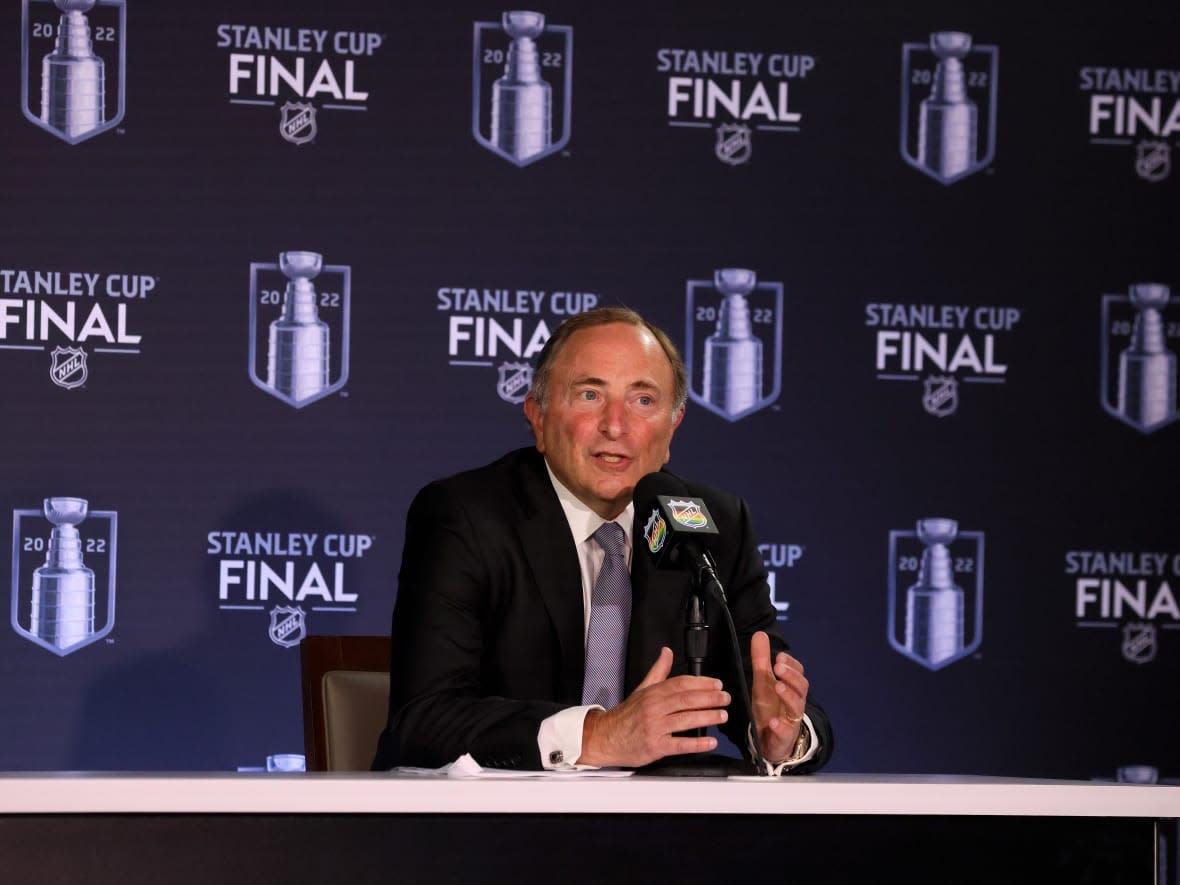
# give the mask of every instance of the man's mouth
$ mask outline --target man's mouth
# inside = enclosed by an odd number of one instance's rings
[[[598,453],[596,457],[608,464],[619,464],[628,460],[628,456],[612,453]]]

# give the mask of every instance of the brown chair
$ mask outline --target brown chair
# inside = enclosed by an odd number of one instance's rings
[[[389,636],[306,636],[300,644],[305,753],[307,771],[368,771],[374,755],[378,736],[385,725],[388,713],[390,642]]]

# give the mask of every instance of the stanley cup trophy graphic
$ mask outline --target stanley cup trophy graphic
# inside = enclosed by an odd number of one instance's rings
[[[901,92],[901,153],[907,163],[935,180],[948,185],[988,167],[995,155],[999,62],[999,49],[996,45],[977,43],[971,34],[950,30],[932,32],[924,42],[905,42],[902,47]]]
[[[472,136],[483,147],[518,167],[522,168],[562,150],[569,143],[572,115],[573,28],[567,25],[555,25],[543,12],[511,10],[503,12],[497,20],[474,22],[472,69]]]
[[[49,540],[45,563],[33,573],[30,632],[40,641],[59,650],[67,649],[86,640],[95,633],[95,573],[84,565],[82,557],[82,540],[76,527],[88,516],[88,501],[79,498],[55,497],[44,500],[44,515],[53,526]]]
[[[941,518],[927,518],[917,522],[917,537],[926,546],[921,556],[917,582],[907,589],[905,605],[905,647],[914,656],[934,666],[960,655],[964,647],[964,591],[954,583],[951,555],[948,546],[959,534],[956,520]]]
[[[93,53],[89,23],[85,14],[94,7],[96,0],[53,0],[61,13],[54,51],[42,59],[41,120],[51,129],[62,132],[71,140],[99,128],[105,121],[105,63]]]
[[[751,268],[724,267],[714,270],[712,278],[688,279],[686,293],[685,365],[689,381],[688,395],[693,401],[726,420],[734,422],[773,405],[780,395],[783,357],[784,293],[782,283],[763,279]]]
[[[714,286],[724,296],[718,313],[716,331],[705,340],[703,393],[708,402],[725,414],[736,415],[756,407],[763,399],[763,365],[762,342],[753,335],[750,306],[746,297],[757,285],[757,276],[753,270],[741,268],[723,268],[714,272]]]
[[[1144,283],[1130,286],[1129,294],[1131,305],[1136,309],[1129,345],[1121,351],[1119,359],[1117,412],[1135,426],[1149,429],[1166,422],[1175,416],[1177,405],[1177,376],[1176,355],[1166,349],[1165,328],[1162,313],[1170,301],[1170,287],[1161,284]]]
[[[545,29],[545,19],[542,13],[523,11],[508,11],[502,15],[502,27],[511,39],[503,76],[494,82],[491,112],[491,138],[494,145],[521,163],[545,151],[550,146],[552,138],[551,86],[542,79],[539,53],[535,40]]]
[[[311,281],[323,268],[322,255],[312,252],[294,251],[281,253],[279,267],[289,281],[284,292],[281,316],[269,324],[267,371],[267,386],[296,403],[317,395],[329,386],[329,328],[319,317],[316,302],[316,291]]]
[[[972,36],[961,32],[936,32],[930,35],[930,47],[939,60],[936,67],[930,96],[921,102],[918,147],[919,163],[944,180],[966,173],[976,160],[978,125],[976,105],[968,99],[965,74],[962,60],[971,49]]]

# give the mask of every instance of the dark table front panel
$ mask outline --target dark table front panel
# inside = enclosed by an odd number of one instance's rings
[[[499,883],[718,883],[941,883],[945,885],[1010,885],[1014,883],[1093,883],[1097,885],[1153,885],[1156,881],[1159,832],[1156,821],[1136,818],[968,816],[623,814],[520,814],[331,814],[8,815],[0,818],[0,851],[5,885],[86,885],[276,883],[494,882]]]

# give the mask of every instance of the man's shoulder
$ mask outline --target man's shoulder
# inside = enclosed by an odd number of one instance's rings
[[[666,468],[663,472],[668,473],[684,485],[688,496],[702,499],[708,507],[726,511],[736,511],[744,508],[744,499],[738,495],[707,483],[683,476]]]
[[[535,448],[522,448],[510,452],[487,464],[434,480],[422,488],[416,497],[420,501],[460,501],[465,508],[500,510],[517,505],[546,488],[538,481],[545,478],[543,458]]]
[[[440,484],[458,488],[473,486],[483,486],[508,481],[523,474],[543,472],[543,457],[534,447],[524,447],[509,452],[491,462],[478,467],[467,469],[436,480],[430,485]]]

